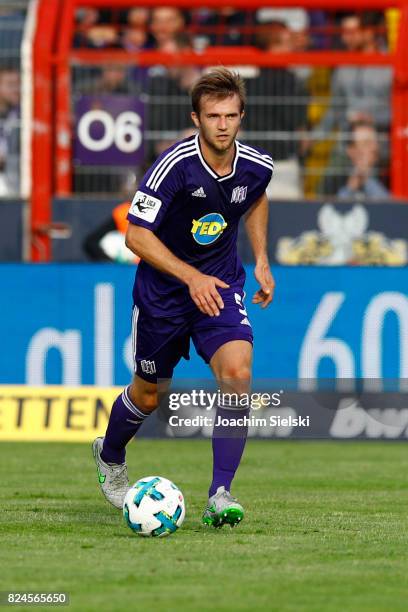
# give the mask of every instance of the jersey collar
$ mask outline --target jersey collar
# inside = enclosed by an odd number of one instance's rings
[[[218,175],[207,163],[204,158],[201,151],[198,132],[195,138],[195,142],[198,155],[201,162],[204,167],[207,171],[217,182],[221,182],[229,179],[234,176],[239,155],[239,150],[237,141],[235,141],[235,154],[234,159],[232,165],[232,171],[228,175],[222,176]]]

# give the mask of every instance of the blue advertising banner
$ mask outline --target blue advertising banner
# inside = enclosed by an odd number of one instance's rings
[[[83,95],[78,98],[75,105],[76,126],[74,148],[74,156],[76,163],[87,165],[119,165],[132,166],[142,162],[144,157],[143,142],[144,116],[144,105],[142,101],[134,96],[124,95]]]
[[[269,309],[263,310],[251,304],[252,295],[257,288],[252,268],[247,266],[246,305],[255,334],[254,376],[260,378],[312,379],[317,377],[408,378],[408,270],[404,268],[323,268],[275,267],[274,272],[277,285],[274,302]],[[131,298],[134,270],[132,266],[85,264],[34,265],[4,264],[0,266],[2,286],[0,297],[0,334],[3,349],[0,356],[0,384],[50,384],[110,386],[127,384],[131,376],[132,362],[130,330]],[[209,369],[191,348],[191,361],[182,361],[177,368],[175,376],[187,378],[209,377]]]

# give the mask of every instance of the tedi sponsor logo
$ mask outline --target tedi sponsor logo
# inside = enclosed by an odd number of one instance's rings
[[[228,225],[222,215],[218,213],[210,213],[197,220],[193,220],[191,232],[195,241],[202,245],[207,245],[216,241]]]

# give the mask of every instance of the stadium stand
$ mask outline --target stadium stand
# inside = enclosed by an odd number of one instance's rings
[[[213,0],[192,8],[185,0],[175,0],[163,6],[156,0],[147,0],[137,8],[131,0],[40,0],[35,3],[24,0],[1,4],[0,26],[0,195],[20,194],[31,199],[31,228],[42,257],[50,257],[51,198],[57,196],[128,198],[149,163],[170,144],[191,131],[188,91],[198,76],[209,67],[221,64],[237,68],[247,82],[248,108],[240,138],[271,153],[276,162],[275,178],[268,193],[271,200],[333,198],[346,186],[353,171],[350,139],[357,123],[369,123],[378,146],[370,161],[370,178],[388,193],[400,198],[408,195],[408,179],[403,169],[408,155],[406,145],[408,60],[404,37],[408,24],[406,0],[361,0],[357,13],[352,2],[306,0],[300,7],[292,0],[283,7],[260,0],[248,4],[238,0],[230,7],[220,6]],[[373,191],[362,190],[361,197],[369,200]],[[24,102],[20,110],[20,75]]]
[[[1,3],[0,12],[0,196],[14,196],[19,194],[20,188],[19,162],[20,146],[20,49],[22,41],[27,1]]]
[[[99,2],[99,10],[82,8],[76,14],[74,73],[71,92],[75,95],[80,89],[77,83],[92,82],[94,71],[105,53],[119,53],[119,47],[139,54],[132,67],[130,61],[126,79],[130,90],[136,83],[146,107],[145,155],[136,172],[139,177],[161,148],[160,142],[170,143],[180,137],[181,131],[189,127],[189,105],[186,93],[202,69],[203,55],[216,46],[222,56],[224,50],[237,48],[263,53],[262,66],[254,60],[243,68],[248,90],[248,107],[242,137],[269,151],[278,163],[282,182],[276,182],[273,197],[334,196],[350,170],[348,157],[342,144],[352,127],[350,121],[371,117],[378,132],[381,145],[380,167],[374,171],[389,186],[389,113],[391,94],[392,71],[390,67],[376,66],[369,61],[371,55],[388,57],[390,48],[385,11],[363,7],[356,13],[340,11],[338,6],[324,10],[317,8],[280,8],[260,6],[249,9],[231,8],[185,10],[183,6],[149,7],[148,1],[143,9],[103,8]],[[175,56],[170,66],[159,57],[157,62],[141,66],[140,55],[150,49],[173,54],[200,53],[200,65],[190,65],[188,71],[185,60],[179,67]],[[100,188],[93,178],[96,170],[85,163],[73,163],[74,193],[93,193]],[[350,66],[327,67],[318,65],[319,54],[325,49],[358,54],[359,62],[353,67],[354,57],[350,59]],[[110,188],[104,183],[103,192],[115,193],[126,181],[126,171],[104,167],[104,171],[110,176]],[[288,62],[289,55],[306,53],[315,52],[316,60],[311,67]],[[86,65],[87,49],[97,46],[101,51],[96,63]],[[104,42],[90,43],[90,36],[95,41],[95,29],[102,31],[116,31],[115,37],[108,33]],[[238,64],[239,53],[233,63],[229,57],[227,62]],[[274,58],[269,67],[267,56]],[[135,42],[129,45],[132,35]],[[83,44],[78,43],[82,34]]]

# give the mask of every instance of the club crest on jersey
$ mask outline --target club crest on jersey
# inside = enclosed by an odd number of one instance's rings
[[[193,221],[191,232],[195,241],[202,245],[207,245],[216,241],[228,225],[222,215],[218,213],[208,213],[199,219]]]
[[[247,193],[247,186],[238,186],[233,189],[231,199],[231,203],[236,203],[240,204],[241,203],[246,199]]]

